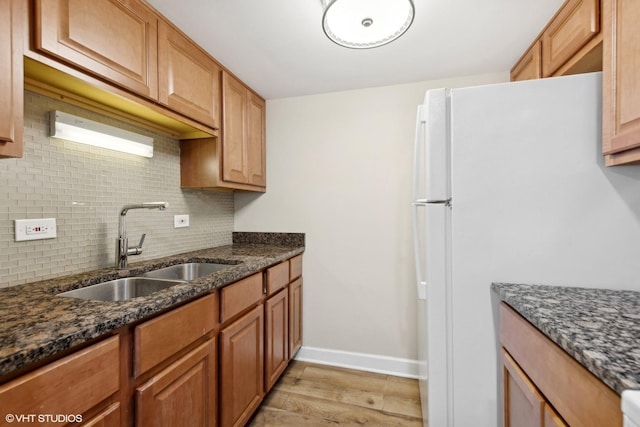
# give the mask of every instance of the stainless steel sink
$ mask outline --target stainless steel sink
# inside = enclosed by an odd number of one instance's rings
[[[131,277],[127,278],[118,279],[57,294],[59,296],[89,300],[106,301],[125,301],[133,298],[146,296],[175,285],[187,282],[175,280],[166,280],[154,278],[140,277]]]
[[[203,263],[185,263],[183,264],[178,264],[156,270],[150,271],[141,275],[144,277],[149,277],[161,279],[177,280],[190,281],[213,273],[225,268],[233,266],[233,264]]]

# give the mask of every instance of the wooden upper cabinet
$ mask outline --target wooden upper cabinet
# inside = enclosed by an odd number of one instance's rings
[[[264,191],[266,186],[265,139],[265,104],[263,100],[252,92],[238,80],[223,71],[222,76],[223,122],[222,135],[222,180],[247,186],[239,189],[253,189],[257,191]]]
[[[541,41],[537,40],[521,58],[511,71],[510,76],[511,81],[518,81],[542,78],[541,51]]]
[[[600,33],[600,0],[568,0],[553,19],[542,35],[542,67],[544,76],[549,76],[556,72],[559,68],[575,55],[593,38]]]
[[[247,155],[246,150],[246,120],[247,90],[242,83],[223,71],[222,76],[223,106],[223,179],[226,181],[248,184],[248,172],[246,162]]]
[[[604,12],[604,55],[603,78],[603,152],[607,155],[607,165],[614,165],[640,161],[640,32],[637,27],[640,20],[640,1],[603,0]]]
[[[261,187],[266,187],[266,161],[265,157],[266,151],[266,133],[265,124],[266,108],[265,101],[252,92],[249,92],[247,114],[247,163],[249,184]]]
[[[189,39],[166,22],[160,20],[158,26],[159,101],[176,111],[213,128],[218,128],[220,121],[220,68],[214,60]]]
[[[34,47],[39,51],[94,75],[112,82],[135,93],[156,100],[158,87],[157,78],[157,15],[141,2],[133,0],[36,0],[35,5],[36,34]]]
[[[0,97],[2,101],[0,105],[0,157],[22,157],[23,149],[23,49],[24,0],[0,0],[0,26],[6,36],[0,37]]]

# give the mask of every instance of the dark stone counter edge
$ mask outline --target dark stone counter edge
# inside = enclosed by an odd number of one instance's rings
[[[523,309],[516,296],[509,295],[510,288],[514,284],[504,283],[492,283],[491,290],[499,296],[501,301],[507,304],[530,323],[538,330],[567,353],[576,361],[619,395],[626,389],[630,387],[623,383],[618,377],[616,373],[608,369],[598,361],[594,360],[581,349],[576,346],[553,326],[552,322],[544,321],[544,322],[528,310]]]
[[[36,296],[58,303],[66,303],[69,307],[69,312],[82,316],[83,310],[100,319],[86,327],[81,326],[71,333],[46,339],[39,342],[30,342],[28,348],[3,349],[0,358],[0,377],[4,377],[15,371],[44,360],[52,358],[60,353],[111,333],[129,324],[143,320],[171,308],[212,292],[217,288],[230,284],[292,257],[304,253],[304,247],[278,247],[274,256],[251,255],[244,256],[219,256],[215,254],[220,249],[249,246],[264,246],[260,244],[241,244],[231,246],[207,249],[155,259],[134,264],[129,270],[118,271],[111,269],[104,269],[76,275],[19,286],[34,286]],[[149,296],[122,302],[105,302],[70,299],[55,297],[58,292],[83,287],[120,277],[136,276],[146,271],[184,262],[220,262],[230,264],[230,268],[225,269],[183,285],[176,285]],[[52,330],[61,329],[54,322],[50,325]],[[0,291],[10,291],[18,287],[9,287]]]

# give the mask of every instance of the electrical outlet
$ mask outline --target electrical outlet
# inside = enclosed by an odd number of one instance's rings
[[[15,241],[35,240],[57,238],[56,218],[44,218],[42,219],[28,219],[14,220],[15,228]]]
[[[174,228],[190,227],[189,226],[189,215],[183,214],[185,215],[174,215]]]

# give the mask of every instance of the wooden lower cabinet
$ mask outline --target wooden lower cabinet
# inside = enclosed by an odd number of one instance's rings
[[[505,427],[536,426],[597,426],[622,427],[622,416],[620,396],[595,376],[509,306],[503,303],[500,307],[500,340],[502,345],[504,421]]]
[[[287,367],[289,359],[289,304],[288,289],[282,289],[280,292],[266,300],[264,305],[265,311],[265,392],[269,391]]]
[[[211,339],[202,344],[153,377],[143,385],[136,389],[136,426],[193,426],[212,427],[216,425],[216,351],[215,340]]]
[[[56,414],[67,415],[82,415],[86,413],[95,413],[95,409],[109,405],[120,388],[120,354],[119,337],[115,336],[78,351],[0,386],[0,403],[5,414],[28,415]],[[119,418],[119,411],[113,408],[116,413],[109,411],[102,417],[105,421],[105,425],[113,425],[110,420]],[[0,419],[0,427],[13,424],[3,415]],[[39,422],[41,426],[60,425],[60,422]]]
[[[121,420],[121,407],[119,403],[114,403],[102,411],[97,415],[87,420],[83,425],[85,427],[118,427],[122,425]]]
[[[264,395],[264,306],[260,304],[237,320],[222,329],[219,336],[220,340],[220,378],[219,401],[220,427],[243,426],[253,413],[260,403]]]
[[[536,387],[506,351],[502,348],[503,374],[504,406],[504,427],[558,427],[567,425],[557,414]]]
[[[293,358],[302,345],[302,301],[302,278],[301,276],[289,285],[288,292],[289,290],[289,359]]]

